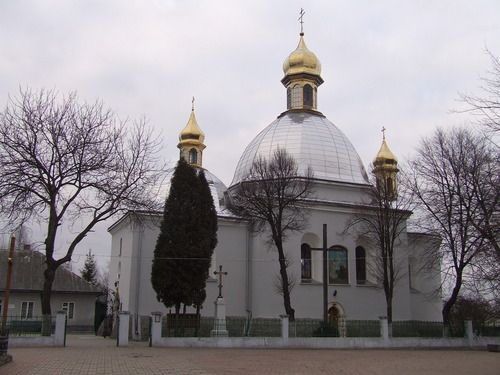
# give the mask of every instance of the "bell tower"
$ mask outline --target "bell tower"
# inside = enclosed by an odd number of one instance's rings
[[[180,149],[180,158],[182,158],[189,164],[194,167],[202,168],[202,161],[203,151],[206,147],[204,143],[205,135],[198,125],[195,115],[194,106],[194,96],[192,102],[192,110],[187,124],[179,135],[179,142],[177,147]]]
[[[377,188],[382,195],[384,197],[391,201],[397,197],[397,174],[399,171],[397,167],[398,162],[396,156],[391,151],[386,143],[385,134],[385,127],[382,128],[383,137],[382,144],[373,162],[373,169],[372,171],[376,178]]]
[[[305,13],[302,8],[299,19],[301,26],[300,38],[297,48],[284,60],[283,67],[284,77],[281,81],[287,90],[287,110],[304,110],[317,111],[317,89],[323,82],[321,75],[321,65],[319,60],[313,52],[308,49],[304,40],[303,23],[303,17]]]

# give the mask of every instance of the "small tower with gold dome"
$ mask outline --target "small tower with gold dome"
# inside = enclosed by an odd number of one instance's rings
[[[206,147],[204,143],[205,135],[198,125],[195,115],[194,108],[194,99],[193,97],[192,106],[192,110],[187,124],[179,135],[179,142],[177,147],[180,149],[180,157],[194,167],[202,167],[202,159],[203,151]]]
[[[313,52],[308,49],[304,40],[303,23],[303,19],[304,11],[301,9],[300,17],[301,29],[299,42],[297,48],[284,60],[283,67],[284,77],[281,81],[287,90],[287,110],[306,110],[317,111],[317,89],[323,82],[321,75],[321,65],[319,60]]]
[[[383,135],[382,144],[373,162],[373,173],[376,177],[377,187],[383,194],[386,197],[390,200],[394,200],[397,196],[397,174],[399,171],[397,167],[398,162],[396,157],[389,148],[386,142],[385,135],[385,128],[382,129]]]

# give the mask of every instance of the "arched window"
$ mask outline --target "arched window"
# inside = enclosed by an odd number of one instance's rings
[[[387,194],[390,198],[392,196],[394,192],[393,179],[391,177],[387,177],[386,182],[386,188]]]
[[[292,97],[292,91],[291,87],[288,87],[287,90],[287,109],[291,109]]]
[[[348,275],[348,258],[347,249],[340,246],[332,246],[328,252],[328,262],[329,284],[348,284],[349,280]]]
[[[301,246],[301,277],[302,281],[310,281],[312,277],[312,267],[311,252],[311,248],[308,244],[304,243]]]
[[[189,152],[189,163],[192,164],[197,164],[197,153],[196,149],[192,148]]]
[[[309,107],[313,107],[313,91],[312,87],[308,84],[305,84],[303,88],[303,100],[304,106]]]
[[[356,278],[357,284],[365,284],[366,282],[366,253],[364,248],[360,246],[359,246],[355,248],[356,258]]]
[[[301,108],[303,105],[303,89],[298,84],[292,87],[291,108]]]

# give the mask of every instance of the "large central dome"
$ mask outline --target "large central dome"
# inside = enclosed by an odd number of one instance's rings
[[[273,154],[278,148],[286,150],[295,160],[298,166],[298,172],[300,176],[306,176],[307,171],[310,166],[316,179],[358,184],[368,184],[368,178],[360,158],[347,137],[332,123],[317,111],[317,88],[323,83],[319,61],[314,53],[308,50],[301,31],[298,48],[285,60],[284,67],[285,76],[281,81],[287,89],[287,110],[255,137],[245,150],[238,163],[231,185],[235,185],[247,177],[254,162],[259,156],[270,160]]]
[[[368,184],[368,178],[360,158],[349,140],[336,126],[323,116],[306,112],[287,112],[282,116],[278,118],[257,135],[244,151],[238,163],[231,186],[245,179],[249,172],[253,162],[260,156],[270,159],[274,151],[279,148],[284,149],[293,156],[298,166],[299,175],[305,176],[308,166],[312,168],[315,179],[335,181],[359,184]]]

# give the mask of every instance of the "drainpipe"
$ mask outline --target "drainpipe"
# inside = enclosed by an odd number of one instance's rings
[[[252,275],[253,247],[252,226],[250,223],[246,228],[246,288],[246,308],[247,314],[251,315],[252,311]]]
[[[136,278],[137,276],[136,287],[135,300],[134,333],[136,337],[139,335],[139,330],[138,328],[140,320],[139,316],[139,298],[141,287],[141,279],[142,257],[142,252],[143,242],[142,242],[144,230],[144,226],[139,222],[138,241],[138,250],[137,267]]]

